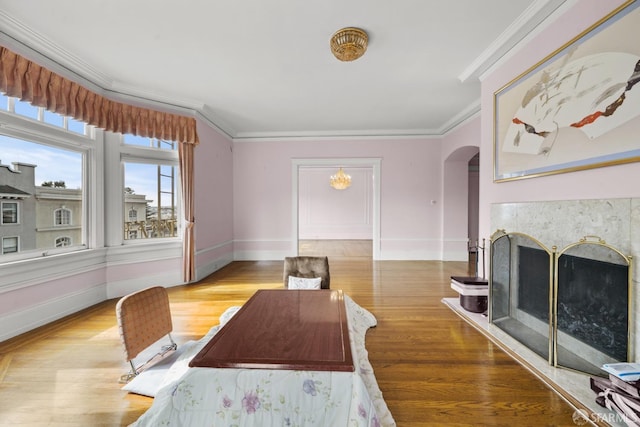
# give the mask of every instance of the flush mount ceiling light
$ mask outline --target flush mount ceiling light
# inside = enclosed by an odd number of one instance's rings
[[[351,185],[351,176],[345,173],[341,167],[338,172],[330,177],[330,186],[338,190],[343,190],[347,188]]]
[[[339,30],[332,35],[330,42],[331,51],[336,58],[342,61],[352,61],[361,57],[366,52],[368,41],[368,37],[366,32],[358,28],[352,27],[348,27]]]

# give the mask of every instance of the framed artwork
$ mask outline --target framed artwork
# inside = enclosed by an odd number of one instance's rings
[[[499,90],[494,95],[494,181],[498,182],[574,171],[631,162],[640,161],[640,42],[640,1],[628,1],[611,14]]]

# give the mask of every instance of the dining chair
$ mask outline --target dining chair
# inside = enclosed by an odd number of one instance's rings
[[[285,257],[284,262],[284,267],[283,278],[285,288],[290,289],[296,288],[300,289],[303,288],[307,289],[316,287],[315,283],[311,284],[307,279],[320,278],[319,289],[330,289],[330,274],[328,257],[310,256],[297,256],[295,257]]]

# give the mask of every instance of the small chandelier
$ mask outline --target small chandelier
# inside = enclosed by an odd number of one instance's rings
[[[351,185],[351,176],[345,173],[341,167],[338,172],[330,177],[330,185],[335,189],[339,190],[343,190],[347,188]]]
[[[358,28],[348,27],[339,30],[332,35],[330,42],[331,51],[336,58],[342,61],[352,61],[361,57],[366,52],[368,41],[368,37],[366,32]]]

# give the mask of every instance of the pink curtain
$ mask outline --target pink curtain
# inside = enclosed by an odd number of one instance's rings
[[[60,114],[112,132],[135,135],[179,142],[179,153],[185,221],[185,227],[183,247],[183,278],[186,283],[192,281],[195,275],[194,250],[193,155],[195,145],[199,144],[195,119],[134,106],[110,100],[89,90],[19,55],[0,45],[0,91],[7,95]]]
[[[91,91],[5,48],[0,46],[0,90],[8,95],[60,114],[71,117],[109,131],[194,144],[198,143],[195,119],[133,106],[110,100]]]
[[[194,200],[193,196],[194,178],[194,144],[179,144],[179,157],[184,216],[183,259],[183,280],[188,283],[195,279],[195,264],[194,255],[195,251],[194,230],[195,221],[194,216]]]

